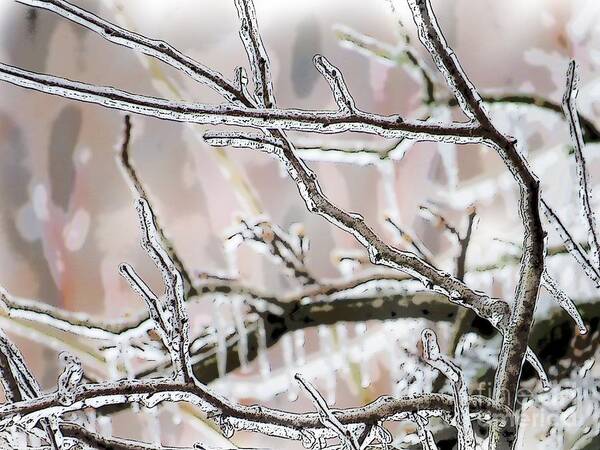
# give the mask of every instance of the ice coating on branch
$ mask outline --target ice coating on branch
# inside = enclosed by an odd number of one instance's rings
[[[441,354],[434,331],[430,329],[423,329],[422,334],[423,358],[426,362],[439,371],[451,382],[454,400],[454,420],[458,435],[459,450],[475,450],[476,444],[470,417],[469,404],[469,396],[466,383],[465,383],[462,372],[458,366]]]
[[[525,356],[525,360],[529,362],[538,375],[539,378],[542,385],[542,389],[545,391],[549,390],[551,386],[549,379],[541,362],[537,356],[530,347],[527,347]]]
[[[587,228],[587,237],[590,248],[591,261],[596,270],[600,270],[600,241],[597,232],[597,226],[594,209],[592,203],[592,193],[590,180],[583,151],[585,145],[583,139],[583,134],[576,106],[579,79],[578,68],[575,61],[571,61],[567,72],[566,81],[566,88],[562,103],[563,110],[566,118],[569,124],[569,128],[574,151],[579,187],[578,193],[582,206],[583,213]]]
[[[283,145],[282,141],[262,133],[250,132],[229,132],[209,131],[204,134],[203,138],[209,145],[217,147],[224,147],[229,146],[237,148],[245,148],[262,150],[268,153],[276,153]]]
[[[559,288],[555,280],[549,273],[547,269],[545,269],[542,278],[542,283],[559,305],[574,321],[577,326],[579,334],[587,334],[587,328],[574,302],[563,290]]]
[[[61,352],[59,356],[64,367],[63,371],[60,375],[57,382],[58,390],[58,401],[63,405],[68,406],[74,402],[76,390],[81,382],[83,377],[83,370],[80,359],[66,352]]]
[[[125,263],[120,265],[119,270],[121,274],[129,283],[134,291],[138,293],[145,301],[157,331],[170,354],[175,372],[175,377],[189,380],[193,378],[189,358],[189,321],[185,304],[183,278],[168,253],[163,247],[155,222],[154,216],[149,204],[145,198],[139,198],[136,202],[136,207],[140,221],[140,225],[142,233],[141,245],[160,270],[165,287],[165,293],[160,298],[156,296],[130,265]]]
[[[595,283],[596,287],[600,288],[600,274],[597,268],[594,267],[585,252],[581,247],[573,238],[556,213],[543,198],[541,201],[541,207],[548,220],[555,228],[561,239],[565,244],[567,250],[583,270],[586,275]]]
[[[20,351],[10,340],[1,327],[0,330],[0,352],[1,356],[0,365],[0,376],[6,397],[9,402],[15,402],[21,400],[28,400],[35,399],[40,396],[41,392],[40,386],[26,364],[24,359]],[[45,419],[41,423],[51,447],[54,450],[58,450],[61,448],[62,436],[56,425],[51,422],[51,420]]]
[[[301,387],[307,392],[319,414],[319,418],[322,423],[337,434],[342,443],[349,446],[352,450],[361,450],[355,435],[351,433],[349,429],[340,422],[333,413],[325,400],[312,384],[299,374],[295,374],[295,378]]]
[[[132,32],[105,20],[83,9],[63,0],[19,0],[20,3],[49,10],[98,34],[109,41],[129,48],[133,50],[160,60],[187,75],[194,80],[211,88],[231,102],[237,98],[229,87],[222,74],[199,63],[162,40],[151,39],[137,33]]]
[[[254,5],[251,0],[234,0],[241,24],[239,34],[246,51],[253,76],[255,87],[255,98],[260,107],[268,109],[275,107],[275,101],[269,59],[260,35]]]
[[[456,98],[463,112],[471,119],[475,119],[475,112],[466,96],[467,95],[477,103],[479,108],[483,108],[483,103],[479,94],[464,72],[454,52],[448,45],[439,27],[429,0],[407,0],[411,9],[413,19],[417,27],[419,38],[423,45],[428,50],[440,72],[443,76],[448,86]],[[448,57],[454,67],[449,67],[443,57]],[[453,73],[454,68],[459,72]]]
[[[354,100],[347,87],[341,71],[330,63],[324,55],[315,55],[313,61],[315,66],[326,80],[330,87],[339,110],[349,113],[355,112],[356,108]]]
[[[180,102],[135,94],[107,86],[99,86],[73,81],[59,77],[40,74],[0,63],[0,80],[22,87],[66,98],[100,105],[105,107],[172,121],[191,123],[218,125],[229,125],[259,128],[273,128],[330,134],[351,131],[362,132],[392,138],[407,138],[443,142],[466,143],[481,143],[484,139],[474,133],[475,125],[458,123],[443,124],[432,121],[405,121],[398,116],[383,116],[358,111],[350,116],[346,113],[325,111],[309,111],[294,109],[258,109],[235,105],[216,105]]]
[[[239,246],[242,242],[249,242],[255,246],[260,252],[267,255],[277,263],[281,264],[290,276],[306,284],[313,284],[317,282],[309,272],[304,263],[304,251],[302,247],[303,240],[286,232],[276,225],[261,217],[259,217],[251,220],[240,219],[240,224],[227,231],[228,239],[228,245],[235,247]]]
[[[413,420],[417,426],[417,433],[422,446],[423,450],[436,450],[438,449],[433,436],[432,432],[428,429],[426,427],[428,420],[426,416],[423,416],[417,413],[412,415]]]

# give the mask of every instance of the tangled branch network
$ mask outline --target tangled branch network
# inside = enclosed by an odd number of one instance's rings
[[[574,62],[569,65],[563,108],[571,133],[580,183],[580,199],[589,239],[584,245],[576,241],[541,195],[539,183],[514,138],[499,130],[486,108],[486,102],[467,76],[442,33],[429,0],[407,0],[421,42],[440,73],[434,74],[416,57],[408,42],[402,47],[425,82],[425,103],[437,103],[435,77],[441,77],[454,97],[449,103],[459,107],[466,120],[448,123],[374,114],[359,109],[341,71],[323,55],[315,55],[313,63],[328,85],[338,108],[332,111],[284,109],[277,106],[268,54],[262,40],[252,0],[234,0],[240,23],[239,33],[252,73],[238,66],[232,81],[167,44],[124,29],[64,0],[17,0],[23,4],[53,12],[114,43],[159,60],[218,93],[225,103],[214,105],[156,98],[38,73],[0,63],[0,80],[17,86],[133,114],[186,123],[237,127],[232,131],[213,130],[202,135],[205,142],[214,147],[234,147],[259,150],[277,158],[295,183],[306,208],[354,237],[364,247],[369,263],[387,271],[339,282],[323,283],[305,264],[308,239],[301,228],[284,230],[263,217],[242,220],[228,235],[227,246],[231,251],[246,242],[255,245],[301,285],[300,291],[284,298],[265,295],[231,278],[188,271],[165,234],[129,154],[132,118],[125,115],[125,130],[118,162],[135,195],[143,248],[161,274],[165,292],[157,295],[129,263],[120,264],[119,271],[147,307],[136,317],[109,323],[3,293],[3,325],[16,332],[23,323],[35,323],[39,332],[59,333],[63,371],[53,392],[43,392],[19,350],[2,330],[0,334],[0,374],[7,402],[0,406],[0,437],[7,448],[167,449],[159,442],[141,442],[117,438],[95,426],[117,412],[128,407],[151,411],[166,403],[190,404],[228,439],[241,430],[300,442],[307,448],[333,448],[357,450],[394,448],[395,437],[387,427],[394,422],[413,422],[422,449],[438,448],[430,423],[438,419],[455,429],[460,450],[512,448],[516,442],[519,411],[516,399],[524,361],[531,363],[546,390],[552,386],[529,342],[540,285],[545,287],[575,322],[581,335],[588,330],[576,307],[546,268],[546,255],[558,251],[571,254],[596,286],[600,287],[600,250],[591,198],[591,185],[583,151],[584,136],[596,132],[587,119],[583,126],[576,110],[577,68]],[[329,200],[305,161],[323,156],[384,165],[386,160],[402,154],[413,141],[484,145],[499,155],[520,190],[519,209],[524,231],[521,256],[512,262],[519,265],[519,279],[512,299],[498,299],[468,286],[464,280],[466,252],[476,214],[471,209],[466,233],[461,233],[437,213],[424,206],[422,211],[454,237],[459,247],[455,274],[436,268],[428,251],[390,216],[385,221],[410,245],[407,251],[388,244],[358,214],[346,211]],[[303,373],[293,374],[299,390],[314,404],[314,411],[300,414],[258,406],[245,406],[218,393],[207,385],[255,359],[268,371],[267,348],[292,335],[310,326],[375,319],[419,317],[426,310],[431,321],[448,321],[471,314],[487,322],[503,336],[491,396],[471,395],[462,367],[441,352],[435,332],[429,328],[422,330],[419,359],[438,373],[438,382],[449,385],[451,394],[433,393],[385,396],[360,407],[336,409]],[[386,152],[336,152],[294,144],[287,131],[320,134],[359,132],[397,140]],[[235,316],[233,329],[226,329],[216,316],[212,327],[194,335],[187,310],[191,302],[209,294],[230,304]],[[107,352],[125,353],[149,362],[142,371],[128,371],[128,378],[103,381],[94,375]],[[561,249],[546,249],[540,209],[557,229],[564,243]],[[345,29],[344,39],[361,45],[361,51],[389,51]],[[484,438],[475,434],[472,421],[478,421],[490,431]],[[73,340],[94,342],[88,347],[72,345]],[[193,448],[206,448],[201,441]]]

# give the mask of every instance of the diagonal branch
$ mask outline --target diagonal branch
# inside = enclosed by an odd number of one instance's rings
[[[576,107],[576,99],[578,92],[578,84],[579,78],[575,61],[571,61],[567,72],[566,81],[566,88],[563,100],[563,110],[569,124],[569,128],[574,150],[578,178],[579,180],[579,197],[582,204],[583,213],[587,227],[588,242],[590,247],[591,257],[591,262],[596,269],[600,271],[600,245],[597,231],[595,215],[593,207],[591,203],[592,198],[591,185],[583,151],[584,147],[583,135]]]

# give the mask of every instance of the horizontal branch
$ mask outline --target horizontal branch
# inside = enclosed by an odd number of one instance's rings
[[[389,138],[401,137],[419,140],[432,140],[459,143],[479,143],[483,141],[478,128],[470,123],[460,123],[442,124],[429,121],[406,121],[399,116],[381,116],[356,110],[351,113],[344,111],[329,112],[323,111],[309,111],[293,109],[259,109],[230,105],[211,105],[199,103],[187,103],[134,94],[110,87],[101,87],[53,76],[40,74],[0,63],[0,80],[22,87],[83,102],[98,104],[102,106],[171,121],[216,125],[229,125],[259,128],[272,128],[317,133],[363,132]]]
[[[254,430],[270,435],[295,439],[302,439],[302,432],[318,430],[327,436],[327,428],[322,424],[318,413],[293,413],[276,410],[265,407],[239,405],[219,396],[196,384],[163,379],[152,380],[122,380],[113,383],[87,384],[80,386],[75,393],[74,402],[70,405],[61,405],[56,394],[49,394],[38,398],[0,406],[0,422],[5,424],[35,422],[44,418],[90,407],[96,408],[102,406],[139,402],[148,407],[153,407],[163,401],[188,402],[199,407],[213,419],[228,418],[235,427],[237,422],[241,428],[254,424]],[[333,410],[335,417],[344,425],[355,425],[385,421],[405,420],[407,415],[420,411],[445,412],[451,414],[454,409],[454,402],[451,396],[442,394],[426,394],[396,399],[388,396],[379,398],[363,407]],[[472,419],[489,418],[502,422],[511,417],[511,411],[498,405],[488,398],[479,396],[473,396],[468,399]]]

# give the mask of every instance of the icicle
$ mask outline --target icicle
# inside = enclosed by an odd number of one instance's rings
[[[221,314],[221,308],[222,300],[218,298],[213,300],[213,306],[212,310],[213,320],[213,324],[216,335],[216,345],[217,349],[216,352],[218,373],[220,378],[224,378],[227,373],[226,367],[227,365],[227,334]]]
[[[269,361],[268,356],[268,351],[266,343],[266,331],[263,319],[259,317],[258,322],[258,358],[260,371],[261,375],[265,378],[270,374],[271,370]]]
[[[574,320],[578,328],[579,334],[583,335],[587,333],[587,328],[576,306],[569,296],[561,289],[558,286],[555,281],[545,268],[542,277],[542,283],[543,285],[557,302],[562,309]]]
[[[336,372],[331,362],[326,364],[323,370],[322,375],[325,381],[325,389],[328,403],[335,404],[337,377]],[[329,326],[318,326],[318,332],[321,348],[321,353],[332,357],[335,353],[335,348],[331,330]]]
[[[305,364],[305,334],[304,330],[297,330],[293,332],[294,352],[296,356],[296,362],[299,367]]]
[[[107,373],[109,380],[116,380],[120,379],[120,371],[118,366],[119,360],[119,354],[120,352],[118,347],[112,347],[104,350],[104,357],[106,361]]]
[[[144,437],[152,443],[160,447],[162,443],[161,434],[161,425],[159,413],[158,406],[152,408],[148,408],[144,407],[144,414],[145,428]]]
[[[287,391],[287,396],[289,401],[296,401],[298,397],[297,386],[293,381],[294,376],[296,367],[294,361],[293,347],[292,336],[289,334],[285,334],[281,339],[281,343],[283,355],[285,370],[287,371],[290,378],[290,384]]]
[[[247,334],[248,332],[244,322],[245,318],[241,309],[242,305],[242,298],[235,298],[231,300],[231,309],[238,339],[237,348],[241,371],[242,373],[246,373],[248,370],[248,343]]]

